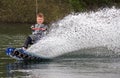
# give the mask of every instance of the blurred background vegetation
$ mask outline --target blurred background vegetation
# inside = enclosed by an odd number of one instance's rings
[[[39,9],[38,11],[43,13],[45,16],[45,22],[48,23],[53,22],[62,18],[72,12],[80,12],[93,10],[97,10],[99,8],[110,7],[115,6],[119,8],[120,6],[120,0],[38,0],[38,9]],[[0,22],[5,23],[35,23],[36,13],[36,0],[0,0]]]

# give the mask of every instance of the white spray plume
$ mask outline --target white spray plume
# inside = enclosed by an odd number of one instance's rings
[[[65,17],[61,20],[57,22],[52,24],[52,29],[46,37],[45,37],[37,43],[31,46],[27,51],[38,54],[38,55],[50,58],[58,56],[63,54],[66,53],[85,48],[90,48],[97,47],[101,46],[106,47],[110,49],[114,49],[117,53],[119,51],[120,43],[120,9],[117,9],[113,7],[114,8],[105,8],[96,12],[87,12],[81,13],[74,15],[76,14],[71,14]]]

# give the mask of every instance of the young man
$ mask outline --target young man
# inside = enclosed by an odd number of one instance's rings
[[[43,37],[46,33],[48,26],[47,26],[43,24],[44,20],[44,15],[42,13],[38,13],[37,15],[36,22],[37,20],[37,24],[31,26],[32,34],[33,35],[29,35],[26,40],[23,46],[23,49],[27,49],[29,45],[34,44],[35,43]]]

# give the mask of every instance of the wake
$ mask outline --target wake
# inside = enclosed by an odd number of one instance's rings
[[[103,46],[101,47],[106,47],[111,50],[114,50],[115,52],[119,52],[120,42],[120,9],[117,9],[113,7],[114,8],[105,8],[96,12],[94,12],[92,11],[87,13],[87,12],[76,14],[71,14],[65,17],[61,20],[57,22],[52,24],[51,27],[52,28],[48,35],[41,40],[37,43],[31,46],[27,51],[34,53],[36,53],[41,56],[47,57],[49,58],[56,57],[65,53],[66,53],[70,52],[75,51],[86,48],[91,48],[98,47]]]

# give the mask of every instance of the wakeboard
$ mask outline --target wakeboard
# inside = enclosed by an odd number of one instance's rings
[[[21,49],[23,48],[16,48],[10,47],[6,49],[6,55],[7,55],[17,60],[37,60],[41,61],[43,60],[47,60],[49,59],[41,56],[39,56],[37,55],[26,51],[26,50]]]

